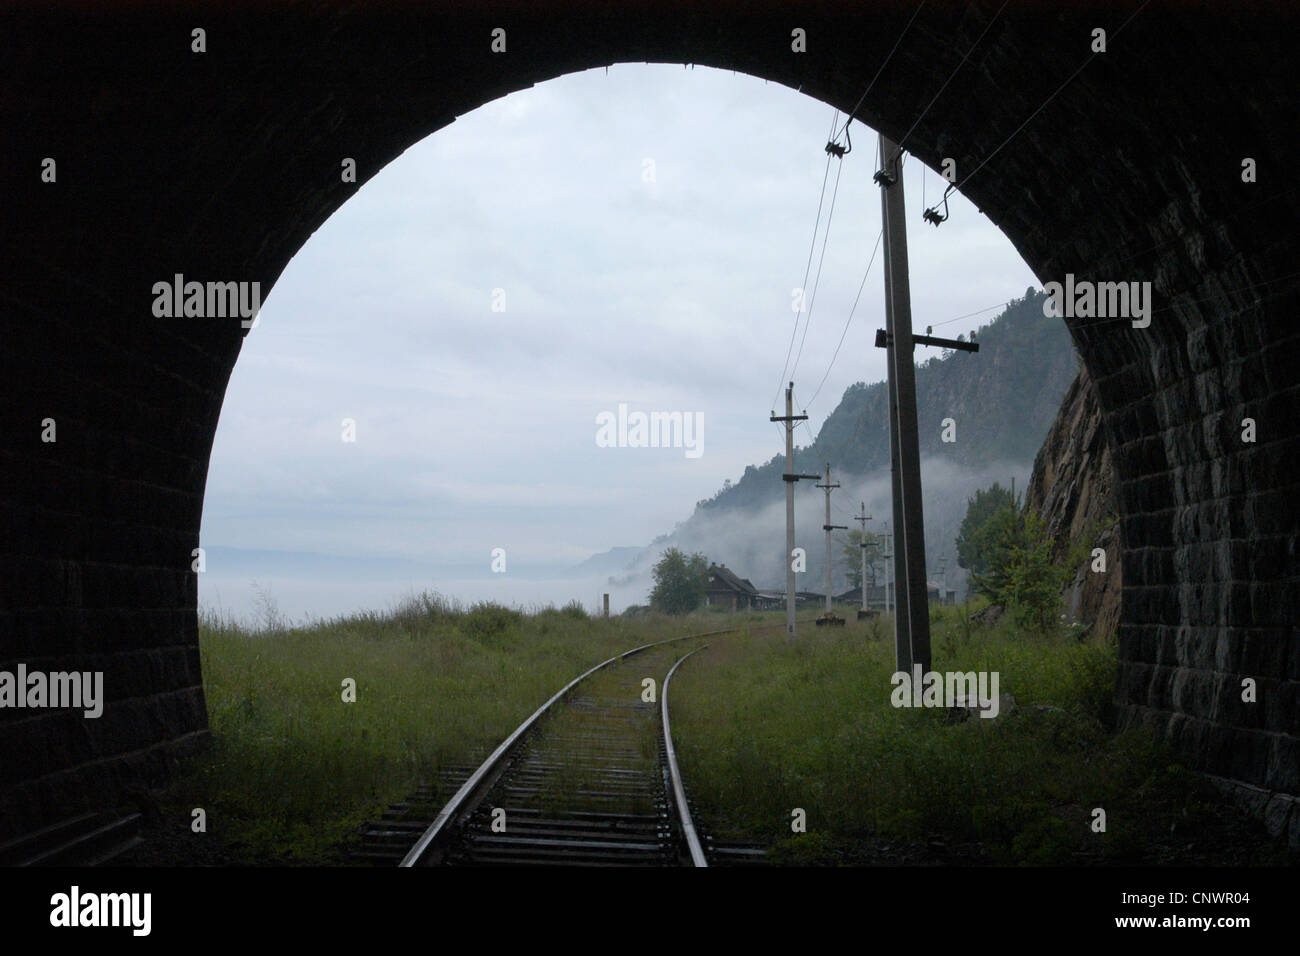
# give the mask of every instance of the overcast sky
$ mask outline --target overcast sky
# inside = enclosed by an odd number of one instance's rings
[[[834,110],[789,88],[726,72],[639,63],[569,75],[485,105],[412,147],[371,179],[300,250],[267,298],[232,376],[215,441],[204,507],[203,545],[490,566],[492,548],[505,548],[508,562],[567,566],[614,545],[643,545],[689,515],[695,502],[782,449],[780,432],[769,420],[794,322],[791,291],[802,283],[826,166],[825,145]],[[880,259],[873,266],[842,349],[818,396],[809,402],[831,360],[881,226],[873,131],[854,123],[852,154],[830,166],[822,223],[841,167],[828,246],[795,383],[814,432],[850,383],[884,379],[883,353],[871,345],[883,317]],[[922,166],[911,159],[906,168],[914,326],[919,329],[1020,296],[1036,279],[1001,233],[959,196],[950,203],[952,218],[937,230],[922,221]],[[596,418],[622,403],[634,411],[679,411],[703,416],[702,455],[671,448],[598,448]],[[993,318],[992,309],[942,328],[953,337]],[[933,204],[944,183],[926,170],[924,197]],[[356,442],[341,441],[343,419],[355,420]]]

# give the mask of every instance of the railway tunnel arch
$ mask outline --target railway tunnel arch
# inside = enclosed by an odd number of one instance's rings
[[[698,63],[783,83],[848,112],[870,86],[856,117],[904,144],[932,169],[954,157],[963,190],[1005,234],[1041,279],[1152,280],[1156,311],[1149,329],[1067,320],[1097,387],[1115,457],[1125,567],[1117,697],[1124,720],[1164,732],[1193,766],[1226,781],[1263,812],[1275,836],[1300,840],[1300,679],[1294,470],[1300,374],[1288,354],[1297,346],[1296,199],[1285,182],[1296,87],[1285,66],[1298,15],[1270,2],[1188,10],[1174,4],[1107,2],[1062,9],[1026,2],[968,2],[941,8],[890,2],[789,8],[777,3],[622,3],[492,3],[468,12],[434,4],[326,5],[280,9],[132,3],[89,14],[73,2],[9,14],[0,173],[16,214],[4,239],[6,332],[0,494],[0,665],[105,671],[106,709],[94,722],[60,712],[0,714],[3,833],[27,831],[156,780],[205,734],[191,555],[198,533],[208,458],[224,392],[244,335],[236,319],[180,323],[151,314],[153,283],[172,276],[261,282],[265,294],[305,239],[357,188],[338,177],[340,158],[354,157],[361,184],[408,146],[487,101],[555,76],[619,62]],[[1110,52],[1089,58],[1093,28],[1108,29]],[[1257,681],[1259,703],[1241,702],[1242,679]],[[41,421],[58,421],[58,442],[41,441]],[[1240,441],[1242,419],[1257,422],[1257,442]],[[58,161],[56,182],[40,181],[45,157]],[[1254,159],[1259,181],[1243,182],[1243,159]],[[494,29],[505,29],[505,52],[491,50]],[[204,29],[205,52],[193,51],[193,29]]]

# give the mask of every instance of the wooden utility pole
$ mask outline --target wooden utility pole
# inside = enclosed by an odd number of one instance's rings
[[[832,483],[830,475],[830,465],[828,461],[826,468],[825,482],[816,486],[825,490],[825,522],[823,526],[826,538],[825,601],[825,613],[818,623],[843,625],[844,621],[832,614],[832,531],[838,529],[847,530],[847,526],[838,526],[830,524],[831,516],[830,496],[832,490],[840,487],[840,483]]]
[[[913,343],[903,181],[899,147],[881,134],[880,143],[882,166],[875,178],[882,189],[883,248],[886,280],[886,321],[889,389],[891,396],[891,436],[891,451],[898,449],[893,481],[896,536],[896,599],[899,610],[896,620],[896,669],[910,672],[914,664],[921,664],[923,672],[930,670],[930,640],[925,568],[924,526],[921,493]]]
[[[866,522],[870,520],[872,516],[867,514],[865,510],[865,502],[861,502],[861,514],[853,517],[862,525],[862,538],[860,543],[861,565],[860,591],[861,601],[861,608],[858,615],[860,619],[868,615],[868,608],[866,588],[866,579],[868,540],[866,529]]]
[[[796,580],[793,565],[793,554],[795,547],[794,504],[794,483],[802,478],[817,479],[820,475],[801,475],[794,473],[793,434],[795,421],[807,420],[807,415],[793,415],[792,382],[790,382],[785,393],[785,416],[776,416],[773,411],[769,420],[785,422],[785,439],[786,471],[782,477],[786,484],[786,545],[784,558],[786,573],[787,641],[793,641],[795,634]]]

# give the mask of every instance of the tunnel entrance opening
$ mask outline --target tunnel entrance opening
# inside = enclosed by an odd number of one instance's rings
[[[991,25],[994,9],[974,0],[957,11],[892,6],[807,13],[797,25],[778,5],[619,3],[585,11],[580,31],[544,3],[446,14],[401,5],[251,13],[190,6],[95,20],[61,7],[16,15],[2,43],[14,72],[0,118],[9,135],[2,175],[16,225],[3,237],[10,333],[3,411],[15,440],[2,451],[6,661],[44,661],[54,670],[104,670],[107,701],[102,720],[84,724],[57,715],[0,724],[6,767],[4,824],[18,833],[112,798],[140,778],[157,778],[205,729],[191,569],[213,432],[244,330],[210,323],[179,324],[150,314],[153,283],[176,274],[273,284],[292,255],[354,188],[337,175],[341,157],[354,158],[362,182],[409,145],[489,99],[568,72],[624,61],[701,63],[779,82],[847,111],[872,87],[855,116],[905,143],[929,168],[980,169],[963,192],[999,226],[1041,280],[1152,281],[1155,299],[1149,328],[1066,320],[1096,386],[1115,453],[1125,564],[1118,698],[1124,720],[1163,732],[1191,764],[1248,797],[1281,839],[1300,840],[1300,740],[1294,727],[1300,659],[1294,519],[1297,374],[1295,191],[1271,185],[1286,167],[1295,91],[1284,71],[1297,14],[1259,3],[1192,12],[1153,2],[1137,16],[1115,3],[1051,11],[1014,3]],[[1088,53],[1097,20],[1125,27],[1102,56]],[[209,42],[201,54],[183,42],[202,13]],[[40,441],[41,421],[59,421],[59,442]],[[509,41],[495,52],[490,37],[504,17]],[[40,178],[43,157],[58,161],[57,179]],[[1244,420],[1256,422],[1256,441],[1241,440]],[[58,52],[87,49],[74,67]],[[1193,62],[1197,77],[1171,87]],[[1263,690],[1244,701],[1244,681]]]
[[[417,536],[381,525],[396,558],[414,543],[453,541],[466,561],[458,510],[484,500],[483,487],[525,472],[543,491],[554,476],[534,463],[574,436],[595,449],[673,448],[689,463],[703,457],[706,416],[712,447],[724,419],[735,467],[704,479],[712,491],[769,451],[766,415],[754,413],[791,330],[818,306],[819,333],[799,339],[800,406],[827,416],[844,382],[884,380],[883,354],[869,347],[870,331],[880,323],[879,198],[869,153],[817,191],[825,171],[816,147],[830,110],[809,110],[810,98],[718,71],[635,65],[613,87],[607,70],[575,74],[502,99],[408,150],[316,231],[281,275],[260,329],[247,340],[227,391],[208,477],[203,540],[210,558],[213,545],[354,554],[374,543],[299,524],[270,539],[266,530],[286,519],[241,492],[256,485],[295,515],[292,488],[269,489],[265,473],[281,473],[309,492],[301,507],[318,507],[333,472],[350,482],[353,456],[411,473],[425,487],[448,483],[453,508],[431,500],[428,514],[406,515],[403,523],[425,522]],[[954,197],[957,224],[917,245],[913,265],[917,309],[955,336],[997,316],[1034,278],[1020,258],[968,202]],[[647,179],[642,154],[617,147],[572,158],[564,147],[609,124],[626,101],[689,129],[667,140],[668,123],[641,118],[617,135],[636,149],[653,140],[663,176]],[[701,490],[665,473],[659,481],[676,481],[682,504],[621,538],[650,540],[684,515]],[[475,534],[472,561],[514,528],[495,507]],[[610,476],[613,482],[646,485],[639,464],[665,464],[668,455],[595,453],[593,462],[632,459],[639,470]],[[799,297],[788,293],[804,266],[815,210],[820,266]],[[701,396],[710,376],[736,383],[746,396],[725,406]],[[718,113],[767,93],[769,105],[719,128]],[[809,162],[777,163],[762,158],[787,147],[795,127]],[[452,454],[399,462],[399,446],[430,442]],[[503,184],[468,207],[440,199],[470,194],[483,178]],[[764,314],[768,331],[738,338],[736,316]],[[223,562],[208,560],[199,600],[210,605]],[[909,162],[904,168],[919,211],[927,169]],[[720,169],[744,131],[755,160]],[[827,446],[836,463],[864,433],[862,424]],[[622,511],[586,510],[573,523],[606,526]],[[475,448],[474,488],[461,488],[465,470],[453,462]],[[833,184],[840,212],[826,256],[827,215]],[[290,616],[353,611],[356,605],[300,606]],[[376,407],[369,395],[381,383],[405,404]],[[738,249],[726,225],[755,217]],[[617,294],[585,274],[607,269],[617,277]],[[582,126],[550,129],[584,103]],[[466,223],[431,240],[426,222]],[[1053,372],[1052,392],[1064,392],[1074,369]],[[693,113],[673,105],[692,92],[705,100]],[[580,410],[563,398],[576,387],[591,395]],[[621,206],[618,220],[603,217],[613,190]],[[504,447],[519,444],[508,474],[501,471]],[[1016,459],[1026,479],[1035,444]],[[365,349],[356,344],[356,321],[365,314]],[[540,356],[546,360],[546,376],[529,384]],[[599,340],[577,331],[609,323]],[[611,542],[573,551],[577,562]],[[367,532],[344,512],[333,522]],[[451,522],[451,527],[427,527],[430,513]],[[717,144],[699,143],[700,128],[711,129]],[[543,134],[555,138],[544,152],[533,146]],[[786,188],[753,202],[774,181]],[[241,581],[226,574],[223,599]],[[448,402],[436,410],[419,407],[422,399]],[[816,434],[805,428],[797,443],[812,443]],[[551,437],[527,445],[532,429]],[[1009,295],[1009,302],[987,306],[994,294]]]

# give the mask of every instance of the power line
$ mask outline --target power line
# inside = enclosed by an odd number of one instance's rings
[[[986,313],[998,309],[1003,309],[1020,299],[1013,298],[1000,303],[939,322],[927,323],[931,328],[938,328],[957,321]],[[1300,275],[1299,271],[1278,276],[1258,283],[1229,290],[1225,294],[1246,291],[1271,284],[1296,275]],[[1142,251],[1147,252],[1153,251],[1173,241],[1184,238],[1177,236]],[[1202,304],[1206,302],[1214,301],[1215,296],[1191,301],[1188,305]],[[1106,321],[1094,323],[1092,325],[1107,324],[1111,321],[1130,321],[1129,317]],[[1179,306],[1168,306],[1152,313],[1159,314]],[[1133,258],[1144,253],[1140,252],[1124,258]]]
[[[883,235],[883,227],[877,238],[871,257],[864,273],[863,278],[838,343],[826,371],[808,404],[813,404],[828,377],[843,344],[857,307],[861,295],[880,246]]]
[[[1260,288],[1300,276],[1300,270],[1283,274],[1255,283],[1235,288],[1208,297],[1170,305],[1153,311],[1152,315],[1158,315],[1188,306],[1203,304],[1216,301],[1226,301],[1227,296]],[[1007,306],[1018,299],[1012,299],[992,306],[937,323],[930,324],[933,329],[947,324]],[[1221,318],[1232,317],[1250,309],[1261,303],[1285,294],[1287,289],[1263,297],[1228,314]],[[1091,321],[1081,328],[1088,329],[1111,325],[1120,322],[1132,322],[1132,317],[1118,317]],[[811,437],[816,441],[816,436],[812,434],[810,426],[805,423]],[[833,455],[833,460],[843,461]]]
[[[969,313],[936,323],[926,323],[932,328],[937,328],[963,319],[973,317],[997,309],[1004,308],[1013,302],[1018,300],[1013,298],[986,308]]]
[[[842,160],[837,170],[837,177],[834,185],[831,205],[828,214],[827,226],[823,238],[823,242],[817,271],[808,305],[807,315],[804,324],[804,331],[791,373],[792,379],[799,364],[815,304],[815,300],[821,274],[833,216],[842,166]]]
[[[906,141],[959,71],[990,29],[998,19],[1010,0],[1005,0],[1001,6],[973,43],[925,108],[917,117],[910,128],[898,142],[894,160],[902,153]]]
[[[925,5],[925,0],[922,0],[903,29],[889,52],[855,105],[848,115],[845,123],[843,132],[847,133],[848,127],[883,71],[885,67],[890,61],[921,10]]]
[[[972,178],[1008,144],[1048,105],[1083,71],[1101,51],[1094,51],[1079,67],[1075,69],[1065,81],[1051,94],[1004,140],[990,153],[968,174],[963,178],[960,185],[964,189]],[[1152,0],[1144,0],[1137,9],[1110,35],[1111,40],[1117,36]]]
[[[803,280],[800,288],[801,294],[807,285],[807,280],[811,267],[811,261],[815,249],[817,235],[820,228],[820,218],[824,200],[825,186],[828,179],[831,155],[828,151],[815,224]],[[799,312],[796,311],[791,338],[782,372],[778,380],[777,388],[770,404],[775,407],[777,400],[780,396],[781,387],[786,380],[786,375],[799,325]],[[838,121],[839,110],[835,109],[833,115],[831,128],[832,134]]]

